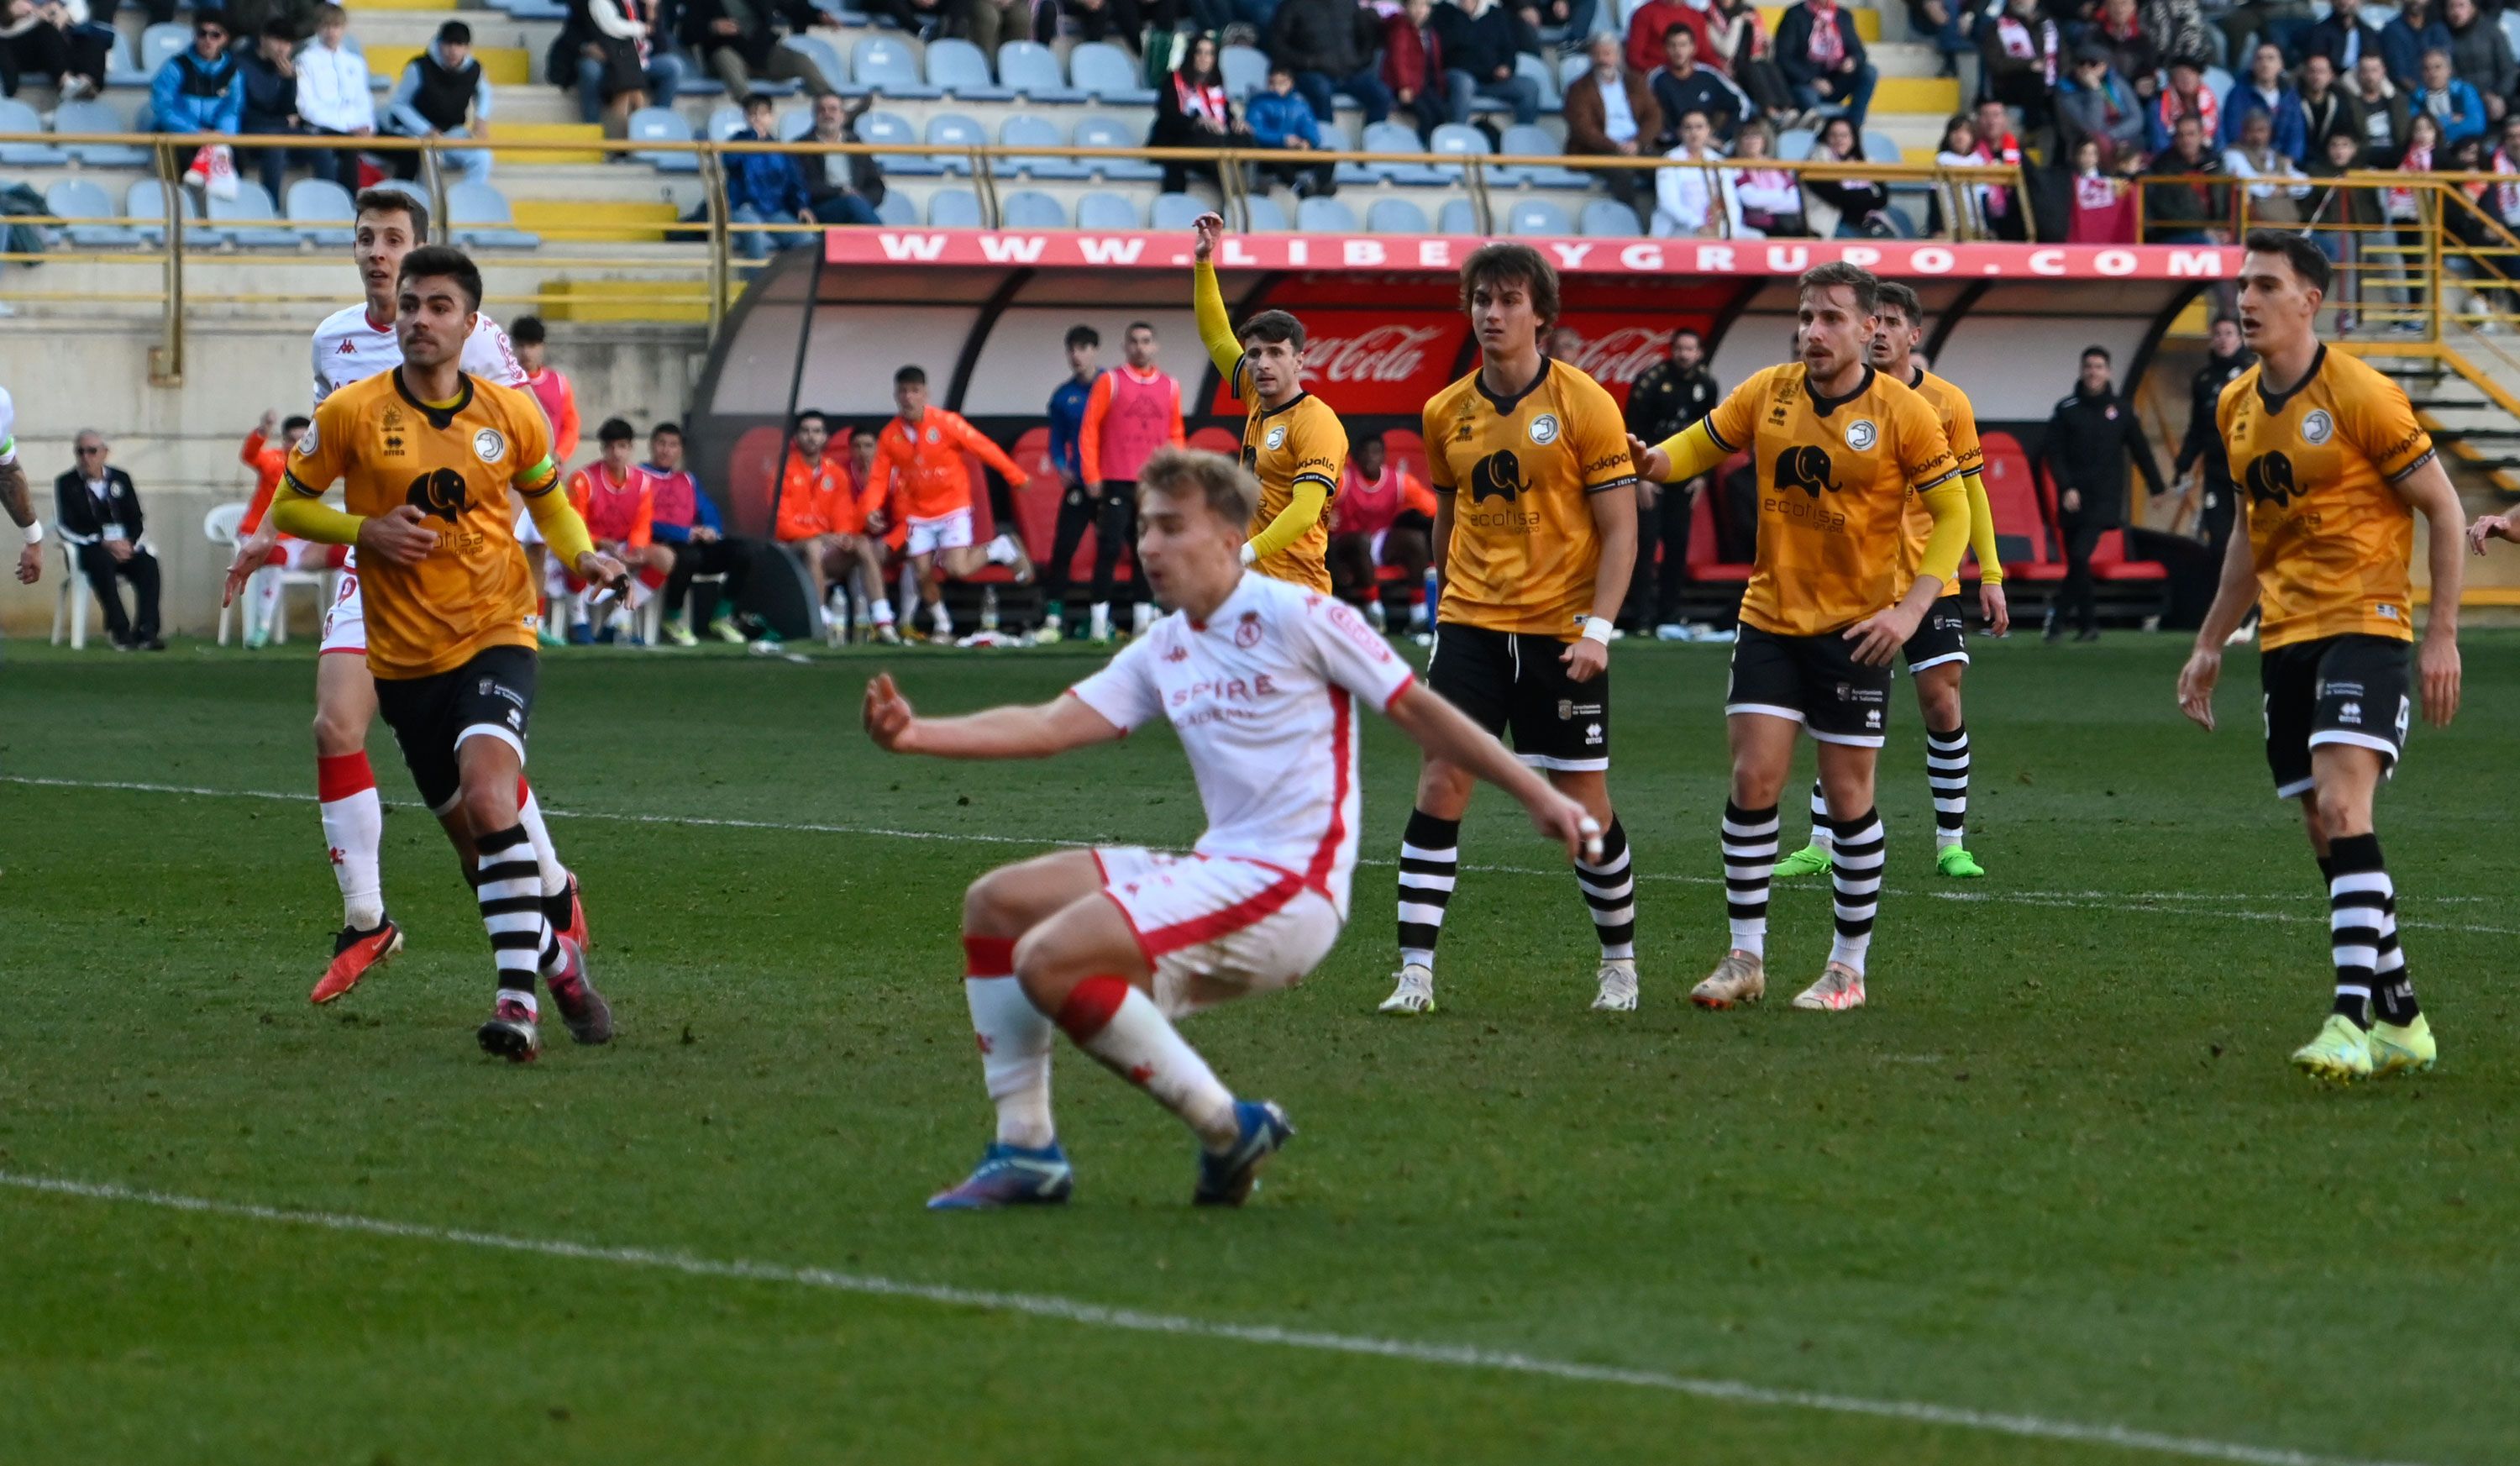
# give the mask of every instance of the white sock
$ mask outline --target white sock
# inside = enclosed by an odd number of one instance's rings
[[[1050,1147],[1056,1139],[1050,1097],[1051,1050],[1055,1029],[1051,1019],[1033,1007],[1015,977],[967,976],[966,994],[982,1058],[986,1089],[997,1110],[997,1138],[1002,1143],[1031,1149]]]
[[[251,582],[249,611],[247,620],[248,638],[251,638],[257,628],[267,636],[276,624],[282,590],[280,574],[276,571],[265,570],[255,573]]]
[[[894,623],[895,618],[891,603],[888,599],[878,597],[872,602],[871,617],[876,625],[889,625]]]
[[[1110,627],[1110,610],[1107,603],[1092,603],[1089,612],[1089,634],[1094,639],[1101,639],[1107,635]]]
[[[345,926],[361,931],[374,930],[383,919],[379,851],[382,834],[382,808],[367,756],[362,753],[318,758],[320,812],[330,860],[342,896]]]
[[[1080,1047],[1183,1119],[1212,1152],[1225,1152],[1239,1138],[1233,1096],[1146,994],[1115,977],[1098,977],[1077,985],[1059,1015],[1059,1023]]]
[[[1829,811],[1822,785],[1816,777],[1812,787],[1810,808],[1812,824],[1809,845],[1824,851],[1832,849],[1833,834],[1833,818]]]
[[[952,630],[952,622],[950,614],[940,599],[931,605],[931,620],[939,634],[950,634]]]
[[[531,843],[540,874],[541,893],[546,896],[558,895],[567,889],[568,872],[559,859],[536,796],[519,776],[519,819]]]
[[[568,593],[568,619],[571,625],[588,622],[589,618],[588,590],[578,589]]]

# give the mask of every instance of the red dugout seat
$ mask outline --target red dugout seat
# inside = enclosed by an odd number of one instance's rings
[[[1714,491],[1694,495],[1690,509],[1691,519],[1688,566],[1690,580],[1702,582],[1746,584],[1756,569],[1751,565],[1720,562],[1713,509]],[[1735,455],[1721,466],[1713,477],[1714,482],[1720,482],[1749,465],[1748,454]]]

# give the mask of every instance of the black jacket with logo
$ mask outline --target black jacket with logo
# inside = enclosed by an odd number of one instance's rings
[[[2071,488],[2082,492],[2082,506],[2073,517],[2105,528],[2122,526],[2127,495],[2126,466],[2131,456],[2154,496],[2166,489],[2148,442],[2131,406],[2113,390],[2094,395],[2085,395],[2079,387],[2056,405],[2041,447],[2041,460],[2048,466],[2057,496],[2057,513],[2064,517],[2063,490]]]
[[[1657,444],[1709,415],[1724,399],[1716,380],[1703,364],[1685,373],[1667,359],[1645,370],[1633,385],[1625,409],[1627,431],[1650,444]]]
[[[2191,383],[2191,414],[2174,468],[2174,478],[2182,478],[2201,461],[2209,485],[2228,485],[2231,481],[2227,443],[2220,434],[2218,422],[2219,400],[2224,390],[2255,361],[2245,348],[2239,353],[2229,357],[2209,356],[2207,363],[2196,372]]]

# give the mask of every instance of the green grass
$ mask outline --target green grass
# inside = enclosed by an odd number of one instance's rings
[[[1466,874],[1445,938],[1441,1014],[1408,1024],[1375,1017],[1391,966],[1389,864],[1361,870],[1353,929],[1305,987],[1191,1026],[1231,1085],[1284,1102],[1304,1131],[1240,1214],[1190,1209],[1192,1145],[1171,1119],[1065,1049],[1054,1084],[1078,1202],[1057,1214],[936,1218],[920,1203],[968,1168],[988,1131],[958,979],[962,887],[1029,841],[1188,842],[1200,817],[1177,749],[1162,732],[1043,768],[894,761],[865,744],[856,700],[873,659],[568,653],[546,661],[533,773],[553,809],[758,825],[554,818],[562,853],[580,871],[621,1041],[512,1070],[476,1053],[488,954],[466,891],[380,728],[387,890],[411,950],[335,1008],[305,1004],[338,910],[307,803],[0,782],[0,1170],[271,1207],[1068,1299],[1098,1305],[2147,1431],[2347,1459],[2489,1464],[2520,1457],[2520,1048],[2508,775],[2520,745],[2520,637],[2480,633],[2468,645],[2469,708],[2452,731],[2422,730],[2380,813],[2416,979],[2445,1042],[2438,1075],[2344,1092],[2318,1089],[2284,1064],[2326,1008],[2323,908],[2294,812],[2268,795],[2250,656],[2233,659],[2213,739],[2175,714],[2176,639],[1982,646],[1969,688],[1982,884],[1934,881],[1919,731],[1901,690],[1883,785],[1893,868],[1864,1014],[1694,1013],[1683,996],[1723,945],[1713,829],[1724,792],[1720,652],[1625,644],[1617,654],[1615,791],[1637,849],[1646,1005],[1627,1018],[1591,1014],[1591,933],[1570,878],[1493,794],[1465,832]],[[2123,1446],[1034,1317],[0,1187],[0,1462],[1513,1461],[2095,1463],[2146,1459]],[[309,655],[66,656],[11,643],[0,665],[0,775],[292,792],[308,789]],[[890,657],[927,710],[1049,695],[1094,663],[1070,652]],[[1407,811],[1414,756],[1378,722],[1366,742],[1367,858],[1388,861]],[[1824,888],[1780,889],[1772,953],[1789,993],[1825,954]]]

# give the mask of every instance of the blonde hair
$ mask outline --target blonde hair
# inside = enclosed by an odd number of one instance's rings
[[[1177,497],[1199,497],[1211,512],[1238,528],[1246,527],[1257,511],[1261,491],[1256,480],[1232,459],[1203,450],[1167,446],[1154,451],[1141,468],[1137,480],[1140,497],[1158,492]]]

